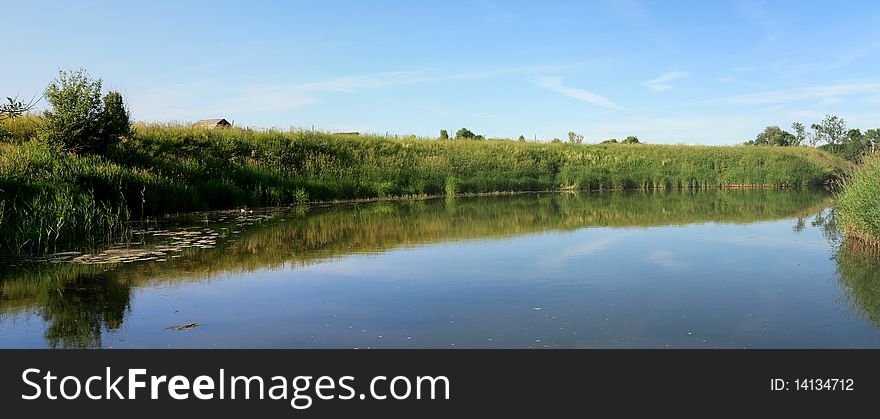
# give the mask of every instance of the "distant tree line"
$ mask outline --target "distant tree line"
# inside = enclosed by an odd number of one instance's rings
[[[455,133],[454,140],[485,140],[486,138],[482,135],[478,135],[466,128],[461,128]],[[600,142],[603,144],[641,144],[637,136],[628,136],[623,140],[619,141],[613,138]],[[569,131],[567,137],[567,143],[572,144],[583,144],[584,140],[584,136],[575,132]],[[450,138],[447,130],[440,130],[439,140],[449,140]],[[563,143],[563,140],[554,137],[549,143],[559,144]],[[518,142],[526,142],[527,140],[524,135],[520,135],[517,139]]]
[[[869,129],[864,132],[857,128],[847,129],[846,122],[841,118],[835,115],[827,115],[821,122],[811,124],[808,132],[804,124],[796,122],[791,125],[792,132],[786,131],[775,125],[766,127],[754,140],[750,140],[744,143],[745,145],[758,146],[806,146],[817,147],[852,161],[859,161],[863,155],[876,151],[880,145],[880,129]]]

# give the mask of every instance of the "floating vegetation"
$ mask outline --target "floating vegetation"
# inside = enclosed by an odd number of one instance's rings
[[[202,325],[199,323],[186,323],[181,325],[165,327],[163,330],[184,331],[188,331],[196,328]]]
[[[243,229],[271,220],[273,216],[273,210],[265,210],[256,214],[251,210],[237,217],[218,216],[227,212],[198,214],[202,217],[215,217],[200,220],[210,226],[193,226],[188,224],[185,219],[175,220],[181,225],[172,225],[150,224],[141,229],[132,230],[131,234],[134,240],[126,243],[119,243],[98,252],[88,253],[77,251],[62,252],[28,259],[23,262],[30,263],[48,262],[53,263],[67,263],[95,265],[153,261],[158,262],[166,262],[170,259],[181,257],[180,253],[188,249],[198,249],[207,250],[216,248],[219,241],[230,236],[224,232],[234,227],[233,234],[240,234]],[[224,223],[229,225],[221,227],[210,227],[218,223]]]

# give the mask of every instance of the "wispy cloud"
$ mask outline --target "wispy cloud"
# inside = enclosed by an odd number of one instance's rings
[[[513,75],[527,78],[550,72],[563,72],[589,66],[591,62],[583,61],[573,63],[554,65],[533,65],[513,66],[461,72],[430,69],[384,72],[346,76],[308,82],[267,84],[241,83],[214,83],[202,81],[148,89],[132,97],[131,102],[136,117],[146,119],[173,119],[199,117],[209,114],[220,114],[247,113],[288,110],[318,103],[329,94],[339,93],[348,94],[391,87],[438,82],[480,80]]]
[[[830,63],[828,68],[833,70],[844,67],[869,55],[880,49],[880,42],[876,42],[869,44],[860,46],[850,50],[841,55],[837,60]]]
[[[847,83],[783,90],[779,90],[732,96],[711,100],[706,103],[716,103],[736,105],[743,104],[773,104],[786,103],[810,100],[831,101],[837,100],[845,96],[861,95],[880,92],[880,81],[866,81],[868,82]]]
[[[622,109],[622,107],[605,97],[589,91],[577,88],[568,87],[564,85],[560,77],[539,77],[537,81],[538,86],[561,94],[565,96],[593,104],[602,107],[616,109]]]
[[[677,79],[689,76],[689,72],[677,71],[673,71],[671,72],[662,73],[658,78],[642,82],[642,85],[656,92],[668,90],[673,87],[667,82]]]

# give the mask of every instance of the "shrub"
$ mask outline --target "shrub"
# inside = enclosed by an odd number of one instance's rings
[[[103,112],[101,113],[100,124],[101,132],[102,136],[111,143],[117,141],[121,137],[130,135],[130,130],[131,122],[129,113],[124,104],[122,96],[119,92],[111,91],[104,96],[103,103]]]
[[[46,128],[48,140],[69,150],[79,153],[105,154],[110,146],[119,140],[119,136],[128,135],[130,131],[130,120],[128,112],[125,108],[121,94],[112,90],[101,99],[102,83],[101,79],[94,79],[83,69],[72,71],[61,70],[57,79],[52,81],[46,89],[45,95],[51,106],[51,110],[45,111]]]

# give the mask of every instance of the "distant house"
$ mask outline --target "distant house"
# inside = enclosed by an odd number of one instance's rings
[[[205,128],[209,129],[220,128],[227,128],[233,125],[225,119],[206,119],[204,120],[200,120],[193,124],[193,128]]]

